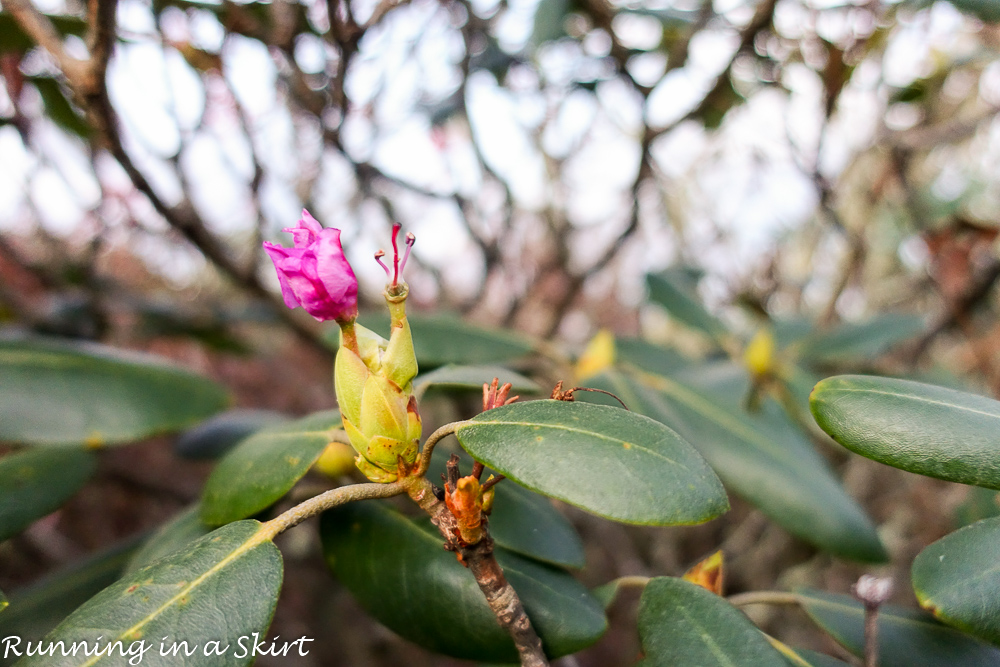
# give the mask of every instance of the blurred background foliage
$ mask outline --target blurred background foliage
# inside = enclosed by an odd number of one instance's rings
[[[628,529],[567,510],[586,547],[588,586],[629,574],[676,574],[720,544],[728,557],[729,592],[799,584],[843,593],[863,567],[831,556],[877,561],[884,547],[901,582],[915,553],[956,526],[998,512],[996,494],[900,473],[826,446],[805,408],[814,381],[837,370],[921,378],[994,396],[1000,395],[1000,325],[996,284],[1000,274],[1000,4],[995,0],[916,1],[760,0],[609,2],[605,0],[363,0],[302,3],[164,0],[2,0],[0,22],[0,319],[5,333],[29,332],[96,341],[166,355],[227,385],[245,412],[208,439],[235,441],[277,415],[300,415],[332,406],[329,333],[283,305],[260,241],[280,241],[302,207],[343,232],[344,247],[361,280],[363,306],[379,304],[383,276],[371,258],[397,220],[418,237],[408,272],[422,371],[449,364],[506,364],[548,389],[558,379],[615,391],[634,409],[662,420],[697,445],[742,502],[724,519],[696,529]],[[102,456],[96,479],[62,509],[0,546],[0,589],[9,593],[74,562],[75,571],[35,597],[80,602],[74,581],[105,582],[125,564],[122,542],[158,525],[196,498],[212,464],[199,460],[198,433],[176,444],[164,437]],[[396,637],[356,614],[356,603],[325,574],[316,543],[294,532],[283,542],[289,573],[272,634],[324,636],[308,664],[421,664]],[[612,608],[612,631],[578,663],[607,666],[637,655],[633,598]],[[794,513],[801,493],[826,488],[858,531],[851,544]],[[753,610],[757,620],[784,640],[829,649],[799,614],[779,609]],[[461,416],[472,404],[437,399],[429,392],[427,425]],[[725,459],[749,441],[765,458]],[[820,481],[804,476],[814,460],[829,464]],[[573,363],[593,336],[591,366]],[[80,565],[82,557],[112,545],[114,550]],[[747,477],[748,461],[762,468],[756,481]],[[896,601],[914,605],[903,586]]]

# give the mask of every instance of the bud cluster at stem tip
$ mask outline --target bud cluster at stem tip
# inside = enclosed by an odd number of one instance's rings
[[[359,469],[374,482],[392,482],[415,467],[422,427],[412,390],[412,381],[418,370],[405,309],[408,287],[400,278],[415,239],[411,233],[406,236],[406,254],[400,259],[397,242],[400,224],[393,225],[392,240],[394,255],[391,271],[380,259],[385,253],[381,250],[375,256],[390,278],[385,295],[391,318],[391,334],[387,340],[357,323],[357,280],[341,248],[339,230],[323,227],[305,210],[297,228],[285,229],[295,237],[292,249],[269,243],[263,245],[275,265],[285,303],[291,308],[301,306],[319,321],[334,319],[341,328],[340,347],[336,357],[334,380],[344,428],[357,455],[355,461]]]
[[[339,322],[341,329],[341,344],[335,363],[335,386],[344,426],[352,445],[359,454],[356,460],[358,467],[373,482],[391,482],[408,473],[416,462],[422,427],[415,399],[412,394],[412,381],[418,369],[405,307],[409,287],[399,279],[414,240],[412,235],[408,235],[405,254],[401,262],[396,241],[400,226],[396,223],[393,227],[392,239],[394,254],[392,272],[380,261],[385,252],[380,251],[375,256],[390,278],[384,294],[391,318],[391,332],[388,340],[354,322]]]

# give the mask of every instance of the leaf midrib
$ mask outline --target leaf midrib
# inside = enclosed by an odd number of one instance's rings
[[[211,576],[248,551],[269,539],[268,533],[261,524],[256,533],[248,537],[246,541],[213,566],[194,579],[186,586],[152,612],[146,615],[142,620],[126,630],[118,634],[117,639],[122,640],[136,632],[155,619],[175,603]],[[97,655],[83,663],[79,667],[91,667],[107,655]]]
[[[908,394],[903,394],[882,390],[858,388],[856,389],[841,387],[831,387],[824,390],[830,392],[875,394],[889,396],[897,398],[906,399],[932,404],[985,416],[994,419],[1000,420],[1000,414],[987,412],[964,406],[954,404],[919,396]]]
[[[687,466],[655,450],[649,448],[639,443],[609,436],[596,432],[558,424],[551,424],[543,422],[525,422],[490,420],[474,420],[458,428],[455,432],[478,425],[519,426],[526,426],[562,430],[586,435],[618,443],[630,445],[630,448],[634,448],[667,461],[685,470],[690,470]]]

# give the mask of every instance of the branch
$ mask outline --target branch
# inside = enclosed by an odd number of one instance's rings
[[[924,335],[917,343],[911,355],[911,363],[915,363],[929,349],[930,345],[936,337],[962,321],[977,304],[988,296],[996,283],[1000,280],[1000,260],[993,259],[965,291]]]
[[[414,474],[418,476],[424,476],[428,469],[435,445],[441,440],[449,435],[454,434],[458,428],[467,423],[463,421],[447,424],[434,431],[426,440],[422,451],[418,468]]]
[[[95,83],[99,81],[103,82],[107,67],[114,49],[115,37],[117,0],[89,0],[88,15],[89,30],[88,49],[90,53],[90,61],[91,75]]]
[[[279,534],[322,512],[356,500],[387,498],[403,494],[406,490],[400,482],[391,483],[370,483],[354,484],[333,489],[314,497],[299,504],[264,524],[264,529],[268,539],[272,539]]]
[[[459,531],[456,519],[441,500],[434,493],[431,483],[423,476],[406,477],[399,482],[407,487],[408,494],[429,516],[447,542],[445,547],[456,552],[461,562],[468,568],[475,578],[498,622],[511,636],[519,654],[522,667],[548,667],[542,644],[530,621],[516,592],[506,579],[493,554],[493,540],[484,529],[485,537],[474,545],[461,544],[457,538]]]
[[[49,18],[37,10],[29,0],[4,0],[3,5],[4,10],[10,13],[21,28],[34,42],[48,51],[53,57],[73,88],[84,86],[88,77],[88,63],[69,55],[64,48],[62,38]]]
[[[790,605],[797,605],[801,604],[801,600],[798,594],[779,591],[754,591],[733,595],[726,598],[729,603],[737,607],[745,606],[755,604]]]

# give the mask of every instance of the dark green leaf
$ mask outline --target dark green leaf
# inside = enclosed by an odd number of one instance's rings
[[[453,316],[414,316],[409,318],[414,344],[420,365],[426,369],[450,363],[466,365],[487,364],[500,364],[527,356],[534,350],[532,343],[521,335],[501,329],[478,327]]]
[[[961,529],[926,547],[914,560],[912,571],[913,586],[920,604],[942,621],[995,644],[1000,644],[1000,517],[984,520]]]
[[[728,335],[726,327],[705,309],[695,291],[692,282],[685,278],[685,274],[675,269],[656,274],[646,275],[650,299],[664,307],[673,318],[688,326],[704,333],[716,340],[720,340]]]
[[[532,490],[564,501],[604,517],[629,523],[652,525],[685,525],[704,522],[728,510],[728,501],[721,483],[699,454],[677,434],[656,421],[622,409],[575,402],[546,400],[511,404],[484,412],[459,427],[455,434],[465,449],[474,457]]]
[[[0,611],[6,609],[9,603],[6,597],[3,593],[3,591],[0,591]]]
[[[697,665],[701,667],[786,667],[785,659],[770,644],[763,633],[744,615],[724,599],[700,586],[678,578],[656,577],[646,585],[640,600],[638,627],[647,664],[674,667],[681,665]]]
[[[811,410],[818,424],[839,443],[850,450],[877,461],[922,475],[1000,490],[1000,402],[980,396],[911,381],[878,377],[844,375],[826,379],[816,385],[811,398]]]
[[[467,323],[455,315],[411,315],[408,319],[419,365],[424,371],[448,364],[472,366],[477,365],[504,364],[530,355],[535,347],[530,340],[519,334],[501,329],[481,327]],[[388,314],[381,313],[364,313],[359,319],[359,323],[383,336],[388,336],[389,322]],[[339,342],[339,331],[334,328],[326,334],[328,342],[335,345]]]
[[[516,659],[517,654],[507,633],[500,628],[472,575],[456,560],[455,555],[442,549],[443,539],[427,521],[414,522],[376,502],[354,503],[323,515],[321,530],[326,560],[337,577],[375,618],[400,635],[432,651],[466,659],[503,662]],[[566,573],[497,548],[495,555],[522,601],[551,658],[575,652],[597,641],[607,624],[600,606],[581,584]]]
[[[800,349],[800,355],[803,359],[814,362],[827,363],[863,360],[877,357],[896,344],[916,336],[924,329],[923,319],[917,315],[894,313],[885,313],[864,322],[842,324],[829,331],[816,333],[804,340]]]
[[[540,388],[534,381],[518,373],[499,366],[463,366],[450,364],[418,376],[413,381],[414,393],[419,396],[432,387],[448,390],[466,390],[481,392],[484,384],[491,383],[494,378],[498,378],[500,385],[508,382],[512,384],[511,395],[539,393]]]
[[[511,481],[506,481],[495,486],[495,499],[489,519],[490,534],[498,544],[515,553],[555,565],[572,568],[582,568],[586,562],[582,541],[570,522],[552,506],[552,500],[534,493]],[[446,472],[446,462],[451,453],[442,446],[435,449],[427,477],[435,482]],[[460,456],[460,469],[465,475],[470,468],[468,455],[462,452]],[[484,481],[493,471],[487,469],[483,476]]]
[[[815,331],[815,324],[811,321],[804,318],[792,318],[790,319],[779,319],[771,320],[769,324],[777,347],[783,348],[807,338]]]
[[[702,453],[731,490],[746,499],[794,535],[833,554],[861,561],[884,561],[887,557],[872,523],[857,503],[847,495],[825,463],[805,438],[779,411],[767,409],[752,415],[745,412],[736,401],[739,391],[724,395],[702,392],[667,378],[646,375],[636,376],[613,371],[594,379],[591,385],[617,393],[631,409],[654,418],[679,432]],[[589,394],[579,398],[590,400]]]
[[[11,606],[0,618],[0,638],[13,635],[36,640],[49,632],[79,606],[119,578],[124,568],[146,535],[141,535],[127,540],[53,572],[26,588],[15,591],[11,594]]]
[[[144,642],[147,650],[141,664],[166,667],[180,664],[178,657],[160,656],[158,648],[164,636],[168,637],[166,646],[182,641],[203,650],[208,642],[219,641],[221,647],[230,646],[229,652],[210,661],[200,660],[196,664],[243,665],[253,662],[246,649],[252,648],[246,638],[255,633],[264,634],[271,620],[282,581],[282,557],[261,524],[255,521],[243,521],[224,526],[180,551],[117,581],[80,607],[46,637],[44,643],[86,641],[92,648],[99,637],[101,648],[120,639],[126,651],[138,649],[138,642]],[[113,657],[102,656],[60,658],[59,665],[127,664],[117,647]],[[52,665],[51,658],[35,656],[21,660],[20,665]]]
[[[1000,650],[978,641],[940,623],[927,614],[889,605],[881,606],[878,619],[879,667],[986,667],[1000,665]],[[798,591],[801,605],[813,620],[851,653],[862,657],[864,650],[864,610],[860,603],[848,596],[809,590]]]
[[[175,552],[212,531],[201,520],[199,514],[199,506],[195,505],[180,513],[164,525],[146,540],[130,560],[125,570],[125,574],[130,574],[148,565],[162,557]]]
[[[618,339],[615,343],[617,362],[631,364],[637,368],[661,375],[672,375],[686,368],[690,367],[692,362],[673,349],[667,348],[638,339]]]
[[[124,443],[157,434],[180,430],[206,418],[224,408],[230,399],[225,389],[213,382],[151,356],[128,353],[98,345],[35,339],[0,341],[0,441],[59,446],[99,446]]]
[[[175,443],[175,452],[183,458],[196,459],[215,459],[227,452],[239,442],[265,427],[287,419],[283,414],[274,411],[250,409],[232,409],[214,416],[182,434]]]
[[[962,527],[984,519],[1000,515],[1000,495],[996,490],[979,487],[968,487],[965,500],[955,511],[955,527]]]
[[[96,456],[91,452],[79,449],[30,449],[6,455],[0,459],[0,542],[18,533],[36,520],[56,510],[71,497],[90,479],[96,468]]]
[[[489,519],[489,529],[496,542],[510,551],[541,561],[570,568],[582,568],[585,564],[584,548],[580,537],[568,520],[553,507],[551,501],[513,482],[503,482],[496,486],[496,494],[493,509]]]
[[[281,498],[302,478],[315,463],[331,439],[333,433],[342,427],[339,411],[332,410],[314,414],[298,420],[265,429],[241,442],[219,462],[206,483],[202,496],[201,519],[210,526],[220,525],[255,515]]]

